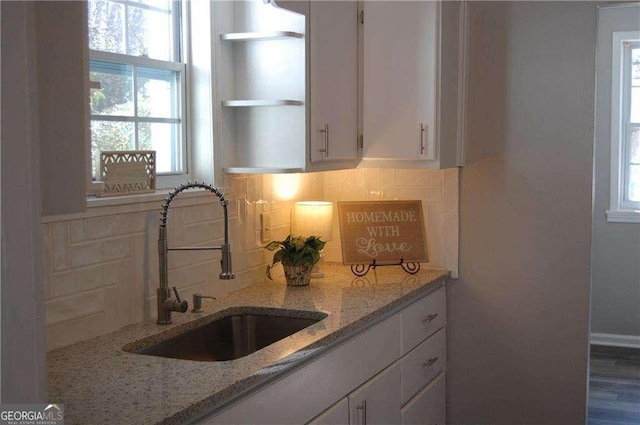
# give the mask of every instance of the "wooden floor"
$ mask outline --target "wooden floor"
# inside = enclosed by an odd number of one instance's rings
[[[640,349],[597,346],[591,346],[591,354],[588,417],[588,425],[619,425],[640,424]]]

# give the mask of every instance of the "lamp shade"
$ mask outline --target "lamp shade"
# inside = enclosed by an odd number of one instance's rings
[[[320,236],[324,242],[332,241],[333,202],[324,201],[301,201],[294,204],[294,216],[292,234],[304,236]]]

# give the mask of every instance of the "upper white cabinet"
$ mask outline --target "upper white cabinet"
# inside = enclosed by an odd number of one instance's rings
[[[364,2],[363,126],[362,164],[366,166],[380,166],[445,168],[456,165],[458,150],[458,129],[460,75],[460,41],[464,39],[460,33],[460,6],[459,2],[401,1]]]
[[[226,172],[298,172],[343,169],[358,166],[447,168],[461,163],[461,124],[464,120],[464,49],[465,37],[460,2],[406,1],[269,1],[254,0],[238,2],[217,2],[217,61],[216,112],[217,161]]]
[[[311,34],[310,40],[311,124],[311,162],[344,160],[355,161],[358,155],[357,149],[359,133],[358,128],[358,9],[356,1],[311,1],[309,14]]]
[[[223,171],[233,173],[295,172],[325,170],[355,167],[358,157],[358,34],[356,2],[295,2],[295,12],[282,8],[275,4],[256,0],[239,2],[217,2],[217,16],[218,70],[215,108],[218,108],[216,127],[219,148],[216,154]]]

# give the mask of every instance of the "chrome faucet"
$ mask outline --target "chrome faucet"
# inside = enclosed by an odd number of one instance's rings
[[[158,324],[171,324],[171,311],[186,312],[188,308],[188,302],[181,300],[176,288],[172,287],[177,299],[171,298],[171,290],[168,283],[168,251],[213,250],[221,250],[222,255],[221,262],[221,272],[218,278],[226,280],[235,278],[232,270],[231,253],[228,234],[228,215],[227,208],[228,202],[220,191],[211,185],[196,181],[193,183],[189,182],[177,187],[165,198],[160,217],[158,246],[159,258],[159,287],[157,291],[157,302]],[[169,248],[167,238],[167,219],[169,206],[173,200],[179,193],[191,188],[198,188],[208,190],[218,197],[223,208],[224,216],[224,243],[218,246],[202,247],[179,247]]]

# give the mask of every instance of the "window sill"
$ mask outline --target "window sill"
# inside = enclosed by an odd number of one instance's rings
[[[93,208],[134,204],[161,201],[170,193],[171,189],[159,189],[152,193],[136,194],[106,197],[88,196],[87,199],[87,209]]]
[[[607,222],[614,223],[640,223],[640,210],[606,210],[606,216]]]
[[[159,212],[166,197],[173,189],[160,189],[153,193],[140,194],[101,198],[93,196],[87,196],[87,208],[85,212],[47,216],[41,218],[42,224],[103,216],[122,214],[134,212],[151,211],[155,211]],[[201,189],[193,189],[181,193],[178,202],[180,206],[186,206],[197,205],[211,202],[210,194],[206,191]]]

